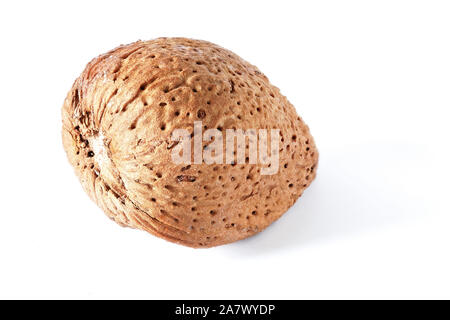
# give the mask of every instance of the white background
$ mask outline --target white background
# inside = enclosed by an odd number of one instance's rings
[[[0,5],[1,196],[0,217],[0,298],[147,298],[151,299],[244,298],[361,298],[450,298],[450,176],[449,172],[450,46],[450,3],[446,1],[157,1],[126,1],[3,1]],[[60,107],[73,82],[92,58],[121,44],[160,36],[182,36],[212,41],[235,52],[260,68],[293,104],[310,127],[320,151],[320,160],[317,179],[285,216],[261,234],[237,243],[210,249],[190,249],[166,242],[140,231],[121,228],[109,220],[84,193],[67,160],[62,145]]]

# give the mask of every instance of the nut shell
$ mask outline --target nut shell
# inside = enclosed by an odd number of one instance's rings
[[[192,247],[209,247],[228,243],[248,237],[264,229],[281,216],[299,197],[315,177],[318,159],[318,153],[308,128],[291,105],[257,68],[230,51],[209,42],[182,38],[161,38],[149,41],[140,41],[119,47],[94,59],[89,63],[68,94],[62,109],[63,128],[62,132],[63,144],[69,159],[85,191],[109,217],[120,225],[141,229],[170,241]],[[170,159],[174,143],[171,139],[172,130],[182,128],[193,132],[193,122],[201,120],[204,128],[234,129],[280,129],[279,154],[279,171],[272,175],[259,174],[263,164],[176,164]]]

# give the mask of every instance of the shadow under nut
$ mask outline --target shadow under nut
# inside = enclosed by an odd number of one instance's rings
[[[318,159],[318,153],[309,129],[286,98],[268,80],[258,69],[230,51],[209,42],[182,38],[160,38],[149,41],[140,41],[114,49],[92,60],[73,85],[66,98],[62,109],[63,127],[62,132],[63,144],[69,160],[85,191],[110,218],[123,226],[141,229],[170,241],[192,247],[211,247],[243,239],[263,230],[287,211],[315,178]],[[186,129],[192,133],[194,121],[201,121],[204,129],[218,129],[224,132],[228,129],[280,129],[279,154],[279,171],[272,175],[260,175],[263,164],[177,164],[172,161],[171,152],[176,144],[170,137],[174,129]],[[202,141],[204,149],[210,142]]]

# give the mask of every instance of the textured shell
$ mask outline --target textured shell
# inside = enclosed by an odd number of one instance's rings
[[[231,52],[209,42],[180,38],[161,38],[150,41],[141,41],[119,47],[92,60],[70,90],[62,108],[63,128],[63,144],[69,159],[86,192],[109,217],[121,225],[141,229],[167,240],[192,247],[209,247],[224,244],[248,237],[264,229],[281,216],[296,200],[314,179],[318,160],[318,153],[308,128],[291,105],[258,69]],[[280,129],[279,172],[273,175],[260,175],[261,164],[174,164],[171,160],[171,133],[174,129],[183,128],[193,131],[193,122],[201,119],[205,128]]]

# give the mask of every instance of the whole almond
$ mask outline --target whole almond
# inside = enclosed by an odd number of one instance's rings
[[[62,108],[63,127],[62,132],[63,142],[68,158],[87,193],[108,216],[120,225],[141,229],[170,241],[192,247],[211,247],[246,238],[264,229],[286,212],[315,178],[319,154],[308,128],[288,101],[257,68],[230,51],[209,42],[182,38],[160,38],[149,41],[140,41],[119,47],[92,60],[70,90]],[[241,130],[279,129],[279,160],[275,174],[263,174],[263,170],[271,165],[266,163],[250,163],[248,153],[244,163],[174,163],[173,152],[179,143],[172,138],[175,129],[185,129],[193,135],[194,123],[200,122],[203,130],[217,129],[225,134],[228,129]],[[206,150],[210,141],[200,140],[202,149]],[[248,151],[250,142],[246,139],[245,146]]]

